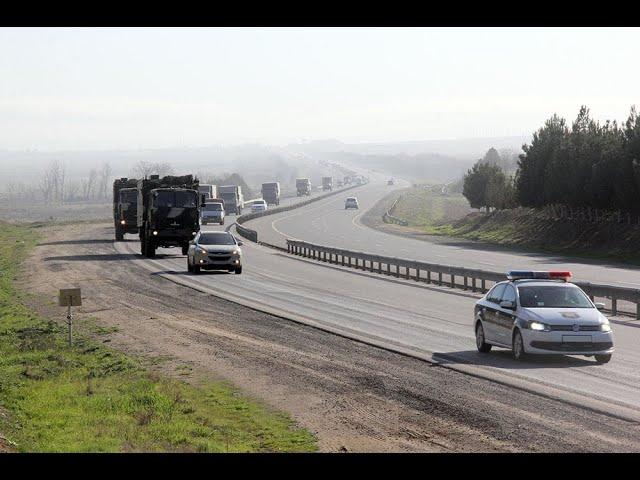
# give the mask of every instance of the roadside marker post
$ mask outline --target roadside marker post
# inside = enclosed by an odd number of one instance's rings
[[[59,306],[66,306],[67,308],[68,342],[70,347],[72,346],[72,337],[73,319],[71,307],[74,306],[82,306],[81,293],[81,288],[72,288],[70,289],[59,289]]]

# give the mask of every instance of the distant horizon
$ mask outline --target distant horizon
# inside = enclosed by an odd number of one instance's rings
[[[411,140],[371,141],[349,142],[334,138],[302,139],[296,142],[280,143],[268,143],[257,141],[252,142],[248,141],[236,143],[216,143],[196,145],[153,146],[124,148],[80,148],[76,149],[66,148],[55,149],[35,148],[27,148],[21,149],[0,147],[0,151],[10,153],[52,153],[113,152],[145,152],[157,150],[189,149],[228,148],[252,146],[284,148],[295,145],[307,145],[317,143],[327,143],[334,142],[349,146],[384,145],[421,144],[421,143],[483,141],[531,138],[532,134],[494,136],[478,137],[437,138],[429,139]],[[435,151],[423,153],[440,153]]]

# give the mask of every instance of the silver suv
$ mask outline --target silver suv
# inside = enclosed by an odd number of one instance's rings
[[[228,232],[206,232],[200,231],[189,245],[187,256],[187,271],[197,274],[202,270],[226,270],[240,274],[242,273],[242,252],[240,248],[242,242],[238,240]]]

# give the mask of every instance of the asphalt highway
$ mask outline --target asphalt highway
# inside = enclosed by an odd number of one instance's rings
[[[351,338],[409,355],[476,376],[487,378],[541,395],[541,415],[544,414],[544,397],[551,397],[636,422],[640,421],[640,329],[632,322],[614,320],[614,332],[617,350],[609,365],[597,365],[593,360],[582,357],[542,357],[520,362],[513,361],[506,350],[496,349],[487,355],[476,353],[473,332],[473,304],[479,295],[356,271],[290,256],[276,250],[246,242],[244,246],[244,270],[242,275],[208,272],[197,275],[186,273],[186,259],[178,249],[159,249],[157,259],[133,259],[153,274],[195,289],[235,301],[244,305]],[[346,195],[357,195],[361,203],[361,211],[345,211],[342,207],[344,199],[339,195],[289,212],[252,221],[250,226],[259,230],[262,239],[268,236],[276,242],[289,235],[307,240],[369,251],[375,247],[386,253],[384,244],[393,250],[395,255],[411,257],[411,251],[401,254],[403,247],[423,254],[422,258],[428,259],[430,244],[405,242],[399,237],[379,233],[357,223],[359,216],[378,199],[388,192],[387,186],[379,182],[352,190]],[[123,242],[116,247],[121,253],[139,253],[138,242]],[[475,251],[476,260],[484,260],[485,255]],[[225,228],[208,226],[210,230]]]
[[[544,270],[553,269],[572,270],[575,281],[585,281],[640,288],[640,267],[552,255],[512,252],[477,245],[472,242],[454,240],[431,242],[401,237],[369,228],[360,223],[359,218],[379,200],[393,190],[406,187],[408,183],[400,180],[393,186],[386,186],[386,178],[378,174],[371,174],[372,183],[295,210],[250,221],[246,224],[259,232],[259,240],[286,247],[285,238],[297,239],[334,247],[356,250],[377,254],[456,266],[506,272],[511,269],[523,269]],[[344,210],[345,197],[357,196],[360,206],[359,210]]]

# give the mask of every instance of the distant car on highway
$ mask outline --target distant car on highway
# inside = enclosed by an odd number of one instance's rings
[[[520,360],[527,354],[553,354],[594,356],[597,363],[608,363],[614,350],[610,321],[599,311],[605,304],[593,303],[583,290],[576,285],[568,282],[572,272],[509,271],[507,275],[508,280],[496,284],[483,298],[476,302],[474,310],[474,327],[477,349],[483,353],[489,352],[493,346],[511,348],[514,359]]]
[[[353,208],[357,209],[359,208],[358,203],[358,201],[356,197],[347,197],[345,201],[345,209]]]
[[[258,200],[254,202],[253,202],[251,206],[251,213],[255,213],[267,210],[267,204],[265,200]]]
[[[394,185],[394,181],[393,179],[389,179],[387,183],[387,185],[392,186],[390,185]]]
[[[217,223],[224,226],[225,215],[223,203],[213,202],[210,203],[206,203],[202,206],[201,211],[201,225],[205,225],[209,223]]]
[[[202,270],[226,270],[240,274],[242,273],[242,252],[240,247],[243,243],[237,240],[233,235],[228,232],[217,231],[215,232],[206,232],[200,231],[190,244],[187,253],[187,271],[197,274]]]

